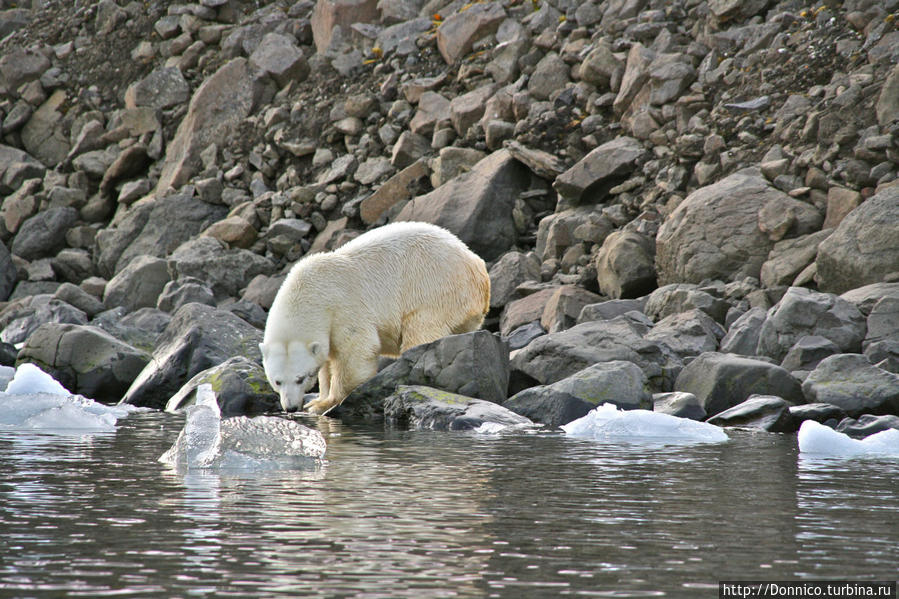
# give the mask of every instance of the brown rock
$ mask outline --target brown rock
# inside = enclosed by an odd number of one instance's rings
[[[375,222],[388,210],[399,202],[410,199],[414,193],[412,188],[415,182],[429,175],[426,160],[419,159],[391,177],[372,194],[361,201],[360,208],[360,216],[367,225]]]
[[[858,192],[847,188],[839,187],[831,187],[828,191],[826,217],[822,228],[835,228],[848,214],[862,203],[862,195]]]
[[[446,63],[452,65],[470,51],[475,41],[489,34],[494,33],[507,15],[500,2],[488,2],[471,5],[466,9],[454,14],[445,20],[437,30],[437,46]]]
[[[313,39],[318,52],[323,53],[327,50],[331,42],[334,28],[338,26],[347,29],[354,23],[371,23],[377,21],[380,15],[377,6],[378,0],[317,0],[311,19]]]

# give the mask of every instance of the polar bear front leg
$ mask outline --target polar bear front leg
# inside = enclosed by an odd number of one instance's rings
[[[321,393],[318,398],[306,404],[306,410],[315,414],[324,414],[343,401],[348,394],[360,384],[377,374],[377,356],[373,358],[365,358],[361,357],[354,359],[347,363],[340,363],[338,359],[333,361],[330,366],[331,376],[329,392],[327,394]]]

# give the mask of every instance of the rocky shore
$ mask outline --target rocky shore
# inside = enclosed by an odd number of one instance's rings
[[[277,408],[257,350],[268,309],[287,268],[306,253],[335,248],[368,229],[397,220],[423,220],[449,228],[488,262],[494,292],[485,331],[451,337],[409,351],[351,394],[338,414],[344,418],[384,418],[432,427],[467,428],[484,421],[520,422],[506,409],[552,427],[566,424],[604,401],[713,422],[789,433],[810,418],[860,437],[899,423],[899,1],[647,0],[509,0],[467,3],[460,0],[352,0],[148,2],[35,0],[31,5],[0,0],[0,364],[35,362],[73,391],[103,401],[172,409],[189,404],[201,382],[214,385],[223,415],[256,414]],[[453,407],[436,417],[427,402]]]

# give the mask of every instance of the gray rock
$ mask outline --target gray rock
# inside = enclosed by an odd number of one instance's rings
[[[177,311],[159,339],[151,361],[140,373],[128,389],[120,403],[162,409],[170,397],[176,393],[187,381],[200,372],[217,365],[234,356],[250,357],[255,360],[260,359],[258,347],[262,340],[262,332],[230,312],[199,304],[187,304]]]
[[[326,52],[332,44],[332,38],[338,37],[337,31],[349,28],[352,23],[371,23],[377,21],[379,17],[378,4],[377,0],[324,0],[316,3],[311,19],[312,33],[316,49],[320,53]]]
[[[256,275],[248,284],[240,299],[252,302],[267,310],[270,308],[278,291],[286,276],[286,275],[273,276]]]
[[[611,300],[591,304],[584,306],[577,320],[577,325],[586,322],[600,320],[609,320],[633,311],[638,312],[643,312],[646,304],[646,297],[641,299]]]
[[[539,221],[535,252],[544,261],[552,258],[561,259],[566,251],[572,246],[582,241],[587,241],[598,244],[602,244],[604,240],[615,228],[613,223],[605,215],[598,213],[593,206],[583,206],[565,210],[548,215]]]
[[[839,420],[845,418],[846,414],[845,411],[838,407],[827,403],[811,403],[793,406],[790,406],[789,410],[794,419],[800,424],[806,420],[813,420],[820,423],[824,423],[830,420]]]
[[[613,106],[616,114],[622,114],[631,108],[633,102],[649,80],[651,64],[655,57],[655,53],[638,42],[632,45],[628,53],[625,68],[617,95],[614,100]]]
[[[98,268],[103,276],[110,277],[123,268],[135,257],[143,254],[161,257],[166,257],[184,242],[194,237],[213,223],[225,218],[227,207],[212,205],[184,194],[177,194],[132,206],[116,227],[101,230],[97,235],[96,243],[99,250],[97,257]]]
[[[5,52],[0,59],[0,83],[10,91],[14,91],[24,84],[39,79],[51,66],[50,60],[41,52],[36,49],[28,48],[14,47]]]
[[[465,137],[470,127],[479,121],[484,113],[487,102],[494,92],[493,84],[488,84],[453,98],[450,102],[449,109],[449,117],[454,129],[460,137]]]
[[[449,120],[450,108],[450,100],[437,92],[429,91],[425,91],[419,99],[417,110],[409,125],[410,132],[424,136],[430,136],[433,132],[437,123]],[[399,164],[394,163],[399,169],[407,165]]]
[[[391,164],[397,168],[404,169],[412,165],[421,158],[430,152],[430,142],[424,137],[411,131],[404,131],[399,137],[393,148],[391,155]]]
[[[650,66],[650,103],[657,106],[664,105],[679,98],[696,78],[697,74],[696,70],[690,62],[690,56],[675,53],[657,57]]]
[[[95,296],[90,294],[83,290],[78,286],[71,283],[63,283],[56,290],[53,297],[74,307],[84,312],[88,318],[92,318],[104,310],[102,302]]]
[[[788,239],[775,243],[767,259],[762,265],[760,271],[760,279],[763,287],[790,286],[806,267],[814,262],[817,255],[819,245],[833,232],[829,229],[821,231],[793,239]]]
[[[181,307],[189,303],[198,303],[212,306],[216,305],[213,290],[202,281],[193,277],[185,276],[168,282],[162,290],[157,299],[156,308],[165,312],[174,313]]]
[[[485,424],[503,427],[525,427],[534,425],[531,421],[497,404],[421,385],[402,385],[384,400],[384,416],[387,421],[417,430],[473,430]]]
[[[190,97],[190,87],[177,67],[169,66],[163,66],[155,69],[147,76],[128,87],[125,94],[125,104],[127,108],[134,108],[142,106],[147,106],[157,110],[161,110],[187,102]]]
[[[569,67],[557,53],[549,52],[537,64],[528,81],[528,92],[538,100],[548,100],[556,93],[562,90],[569,82]]]
[[[885,80],[876,104],[876,112],[877,120],[880,125],[885,127],[894,121],[899,120],[899,65],[895,65],[892,70]]]
[[[378,221],[384,213],[400,202],[405,201],[416,195],[413,190],[417,188],[419,182],[427,176],[429,171],[425,159],[419,159],[392,176],[379,187],[374,193],[363,199],[359,205],[360,217],[366,224],[372,224]],[[397,153],[395,164],[404,162],[413,155],[406,150],[402,150],[402,157]],[[421,136],[416,136],[423,140],[427,143]]]
[[[6,301],[14,289],[17,279],[17,269],[14,263],[11,255],[5,244],[0,243],[0,301]]]
[[[685,312],[670,315],[660,320],[645,337],[645,339],[665,344],[682,358],[698,355],[705,352],[716,351],[720,340],[726,333],[722,327],[703,311],[696,309]]]
[[[604,90],[608,90],[613,77],[619,77],[623,74],[625,64],[615,56],[609,43],[601,39],[586,56],[581,64],[579,72],[581,79]],[[582,7],[590,6],[584,3]]]
[[[720,352],[729,353],[755,357],[762,326],[767,318],[767,311],[759,306],[749,310],[740,316],[733,322],[720,343]]]
[[[585,415],[591,410],[605,403],[612,403],[622,409],[646,409],[650,407],[651,396],[648,390],[649,383],[644,372],[635,364],[625,361],[610,361],[590,366],[550,385],[542,385],[523,390],[504,402],[503,406],[534,421],[553,427],[561,426]]]
[[[594,204],[603,200],[611,188],[618,184],[637,167],[639,162],[646,156],[647,152],[639,141],[630,137],[623,136],[601,145],[593,150],[569,169],[557,177],[553,186],[559,194],[574,203],[587,203]]]
[[[741,403],[754,394],[779,396],[792,403],[804,403],[804,396],[799,382],[788,372],[779,366],[763,361],[735,355],[710,352],[698,356],[681,371],[674,386],[674,390],[693,393],[708,414],[715,415]]]
[[[171,315],[153,308],[142,308],[130,313],[120,306],[100,313],[91,321],[91,325],[102,329],[125,343],[149,354],[153,353],[156,347],[158,339],[171,321]]]
[[[881,415],[879,416],[867,414],[861,416],[857,419],[849,418],[845,418],[840,421],[836,427],[837,431],[845,434],[853,438],[862,439],[868,436],[890,429],[899,429],[899,416],[893,415]]]
[[[729,306],[727,302],[714,296],[696,285],[686,284],[669,284],[653,291],[647,298],[644,311],[651,318],[655,320],[694,309],[703,310],[717,322],[724,322]]]
[[[77,211],[69,206],[45,210],[26,220],[19,229],[11,245],[11,253],[29,261],[54,255],[66,245],[65,237],[66,233],[77,221]]]
[[[841,295],[840,297],[856,306],[863,315],[869,315],[875,306],[884,297],[899,298],[899,282],[891,283],[879,282],[856,288]]]
[[[681,392],[669,392],[667,393],[659,393],[653,395],[653,411],[689,419],[700,421],[704,421],[707,417],[707,413],[693,393]]]
[[[47,294],[42,294],[32,297],[27,305],[13,315],[0,333],[0,341],[14,345],[21,343],[27,340],[40,325],[47,323],[54,323],[87,324],[87,317],[84,312]]]
[[[450,336],[409,349],[399,358],[372,378],[358,386],[334,411],[341,417],[371,419],[378,419],[384,412],[384,399],[402,385],[424,385],[497,403],[505,401],[509,376],[508,350],[505,342],[489,332],[482,330],[464,334]]]
[[[499,150],[481,161],[468,172],[453,179],[434,191],[410,200],[396,217],[396,221],[419,221],[432,223],[450,230],[485,260],[493,260],[509,249],[516,242],[517,236],[512,211],[516,199],[528,184],[525,168],[505,150]]]
[[[107,283],[103,299],[105,305],[109,308],[120,306],[129,312],[146,307],[156,307],[158,299],[164,288],[171,280],[165,259],[147,255],[135,257],[127,266],[121,270]]]
[[[223,418],[242,415],[251,416],[280,410],[278,395],[269,386],[264,370],[260,364],[244,356],[235,356],[194,376],[177,391],[166,403],[165,410],[171,412],[182,410],[196,403],[196,391],[200,384],[210,384],[214,392]]]
[[[749,276],[758,278],[762,267],[774,243],[758,228],[758,211],[770,201],[789,198],[786,194],[770,186],[762,174],[757,169],[744,169],[708,186],[696,190],[685,198],[665,220],[659,230],[656,240],[656,264],[660,285],[679,282],[698,283],[707,279],[730,281],[737,281]]]
[[[309,76],[310,68],[301,49],[296,46],[296,41],[294,37],[276,33],[267,33],[249,57],[249,65],[266,73],[274,79],[279,86],[283,87],[291,82],[301,83]]]
[[[777,304],[770,309],[760,332],[757,354],[768,356],[778,361],[782,360],[791,347],[802,337],[808,335],[816,335],[829,339],[844,352],[857,352],[861,350],[861,343],[865,335],[865,321],[862,315],[852,304],[834,295],[816,292],[805,288],[791,287]]]
[[[161,194],[170,188],[178,188],[201,168],[200,153],[212,144],[221,145],[234,131],[239,123],[250,114],[257,103],[261,92],[251,68],[246,59],[237,58],[224,65],[202,83],[190,100],[187,114],[183,118],[173,139],[166,147],[166,156],[156,189]]]
[[[131,383],[151,359],[149,355],[122,342],[99,328],[73,324],[45,323],[36,329],[26,342],[19,355],[19,362],[32,362],[61,382],[68,390],[102,402],[117,402]]]
[[[899,297],[884,297],[875,304],[867,318],[867,332],[863,344],[865,348],[877,343],[893,340],[899,340]]]
[[[43,172],[47,169],[38,160],[20,149],[5,145],[0,144],[0,194],[6,195],[15,191],[15,188],[6,183],[7,179],[7,171],[13,168],[20,168],[15,165],[29,165],[33,172],[41,172],[42,174],[38,177],[43,177]]]
[[[778,396],[762,395],[754,395],[745,401],[708,419],[709,423],[724,427],[736,426],[741,427],[754,428],[776,433],[791,433],[796,431],[800,423],[793,415],[790,410],[793,405]]]
[[[270,260],[249,250],[234,248],[228,250],[222,242],[209,237],[200,237],[185,242],[172,253],[168,261],[169,269],[175,278],[189,276],[206,282],[218,297],[237,297],[256,275],[272,275],[277,268]]]
[[[541,318],[541,326],[550,333],[557,332],[569,328],[574,325],[584,306],[595,303],[602,297],[575,285],[562,285],[556,289],[546,302]]]
[[[528,281],[540,281],[540,262],[533,254],[527,254],[516,251],[511,251],[502,255],[489,269],[491,287],[490,308],[503,307],[512,300],[519,285]]]
[[[552,384],[594,364],[616,360],[632,362],[641,368],[648,378],[654,391],[666,391],[670,389],[682,366],[680,360],[665,346],[643,339],[648,327],[637,324],[626,317],[619,317],[611,320],[582,323],[566,330],[537,338],[515,355],[511,361],[512,369],[541,384]]]
[[[59,88],[34,112],[29,120],[21,130],[22,143],[25,150],[48,167],[54,167],[64,160],[70,149],[69,140],[64,131],[65,116],[62,111],[67,99],[67,93]]]
[[[654,261],[654,240],[638,233],[623,231],[615,231],[607,236],[596,258],[597,280],[601,293],[615,299],[641,297],[656,288],[656,277]]]
[[[899,376],[871,364],[863,354],[839,354],[824,359],[809,375],[803,384],[802,388],[809,402],[823,402],[838,406],[851,416],[857,417],[863,414],[899,414]]]
[[[508,336],[503,337],[508,344],[511,351],[524,347],[537,338],[547,333],[538,321],[534,321],[518,327],[511,331]]]
[[[415,42],[419,35],[431,28],[431,20],[427,18],[414,18],[416,15],[409,15],[408,18],[402,18],[399,22],[384,28],[378,35],[376,39],[377,47],[381,48],[384,54],[395,52],[400,56],[406,56],[418,52]],[[397,2],[393,5],[409,6],[407,2]],[[386,4],[381,1],[381,5]]]
[[[827,338],[815,335],[801,336],[787,353],[780,365],[790,372],[805,371],[811,371],[825,358],[842,352],[839,347]]]
[[[556,286],[551,286],[529,294],[519,299],[509,302],[504,308],[500,318],[500,333],[506,337],[519,327],[532,322],[539,322],[542,318],[547,304],[556,291]]]
[[[833,233],[820,244],[816,264],[819,289],[836,293],[842,293],[851,289],[883,280],[887,274],[899,272],[899,185],[887,188],[871,197],[845,217]]]

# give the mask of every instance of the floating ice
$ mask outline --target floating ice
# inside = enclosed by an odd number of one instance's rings
[[[0,428],[23,430],[38,430],[79,433],[92,432],[110,432],[115,430],[117,419],[136,409],[130,406],[108,406],[69,392],[57,381],[34,365],[26,363],[17,368],[6,386],[5,392],[0,392]],[[0,378],[6,378],[10,373],[4,369],[0,374]]]
[[[619,410],[612,403],[606,403],[590,412],[585,416],[561,427],[568,435],[591,438],[599,441],[637,443],[668,444],[717,443],[729,440],[727,435],[719,426],[646,410]]]
[[[326,443],[320,432],[283,418],[261,416],[250,418],[241,416],[222,420],[215,396],[209,383],[198,386],[196,403],[188,408],[185,425],[172,447],[158,459],[162,462],[183,470],[213,468],[245,470],[307,468],[314,465],[325,455]]]
[[[849,457],[868,456],[899,456],[899,429],[888,429],[859,440],[854,439],[815,421],[807,420],[801,424],[798,434],[798,441],[800,452],[804,454],[811,454],[823,456]]]

